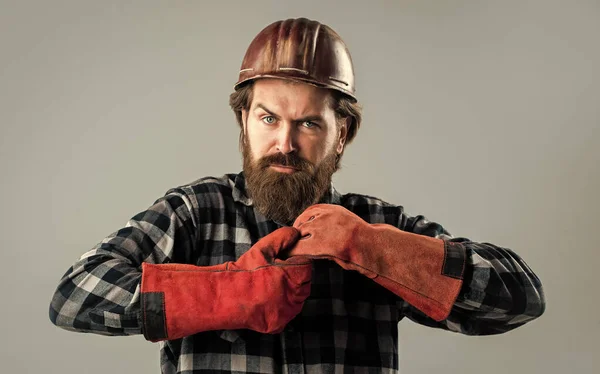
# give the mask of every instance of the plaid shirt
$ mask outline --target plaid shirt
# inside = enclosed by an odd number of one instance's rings
[[[160,342],[162,373],[244,372],[261,373],[398,372],[397,325],[405,316],[420,324],[469,335],[486,335],[503,333],[520,326],[541,315],[546,307],[541,282],[523,260],[510,250],[487,243],[476,243],[464,238],[454,238],[439,224],[429,221],[423,216],[410,216],[404,213],[403,208],[369,196],[354,194],[341,195],[332,187],[321,202],[342,205],[368,222],[390,224],[402,230],[452,241],[465,247],[467,258],[464,285],[449,317],[441,322],[435,322],[392,293],[357,272],[347,271],[328,260],[314,261],[311,293],[299,315],[279,334],[262,334],[248,330],[207,331],[180,339]],[[282,226],[257,212],[246,194],[244,174],[240,173],[200,179],[190,184],[171,189],[148,209],[134,216],[124,227],[110,235],[81,257],[62,277],[50,305],[50,320],[66,330],[112,335],[143,334],[140,318],[140,284],[142,263],[182,263],[208,266],[236,260],[261,238]]]

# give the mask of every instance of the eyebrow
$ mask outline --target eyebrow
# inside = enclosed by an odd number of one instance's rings
[[[320,115],[309,115],[294,120],[294,122],[302,122],[309,121],[324,122],[323,117]],[[280,117],[271,110],[261,103],[257,103],[256,106],[255,110],[257,109],[261,109],[266,112],[271,116],[276,117],[274,118],[280,119]]]

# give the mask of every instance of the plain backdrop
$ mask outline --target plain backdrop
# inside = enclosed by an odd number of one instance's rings
[[[443,224],[452,234],[508,247],[519,253],[543,281],[548,308],[541,318],[507,334],[488,337],[470,337],[420,326],[407,320],[401,321],[399,343],[401,373],[598,373],[599,336],[598,241],[600,172],[600,5],[598,1],[252,1],[0,1],[0,72],[1,262],[0,360],[3,373],[159,373],[158,346],[139,337],[113,337],[67,332],[52,325],[48,317],[48,304],[62,274],[81,255],[171,188],[208,175],[217,176],[241,170],[237,125],[227,103],[247,45],[264,26],[279,19],[304,16],[328,24],[342,35],[354,58],[358,97],[364,106],[364,122],[355,141],[349,145],[334,181],[339,191],[369,194],[403,206],[410,215],[422,214]]]

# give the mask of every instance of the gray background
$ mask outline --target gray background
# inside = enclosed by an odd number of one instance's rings
[[[407,320],[400,323],[400,364],[402,374],[442,371],[446,373],[591,373],[598,364],[599,308],[596,272],[599,262],[597,236],[599,200],[600,6],[597,1],[425,1],[285,2],[255,0],[234,2],[170,1],[16,1],[0,4],[1,244],[2,253],[0,326],[2,334],[0,358],[3,373],[159,373],[158,346],[137,337],[108,337],[67,332],[54,327],[48,319],[48,303],[60,277],[77,258],[170,188],[209,175],[217,176],[242,169],[237,146],[238,131],[227,102],[246,47],[259,29],[280,18],[304,16],[330,24],[346,41],[354,57],[359,97],[364,105],[364,123],[354,143],[347,148],[342,171],[335,175],[337,189],[378,196],[445,225],[454,234],[515,249],[542,279],[547,296],[548,310],[540,319],[508,334],[490,337],[469,337],[419,326]]]

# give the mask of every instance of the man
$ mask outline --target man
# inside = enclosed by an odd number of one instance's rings
[[[406,317],[420,324],[470,335],[498,334],[512,330],[540,316],[546,307],[541,282],[522,259],[510,249],[453,237],[441,226],[421,216],[408,216],[401,207],[367,195],[339,194],[330,182],[346,146],[356,135],[361,122],[361,109],[355,96],[352,60],[343,40],[328,26],[302,18],[275,22],[261,31],[248,47],[230,103],[240,126],[240,145],[243,156],[243,173],[209,177],[170,190],[145,211],[134,216],[125,227],[113,233],[80,258],[62,278],[50,305],[50,319],[58,326],[70,330],[115,335],[143,334],[147,340],[160,342],[162,373],[239,372],[395,372],[397,368],[397,322]]]

